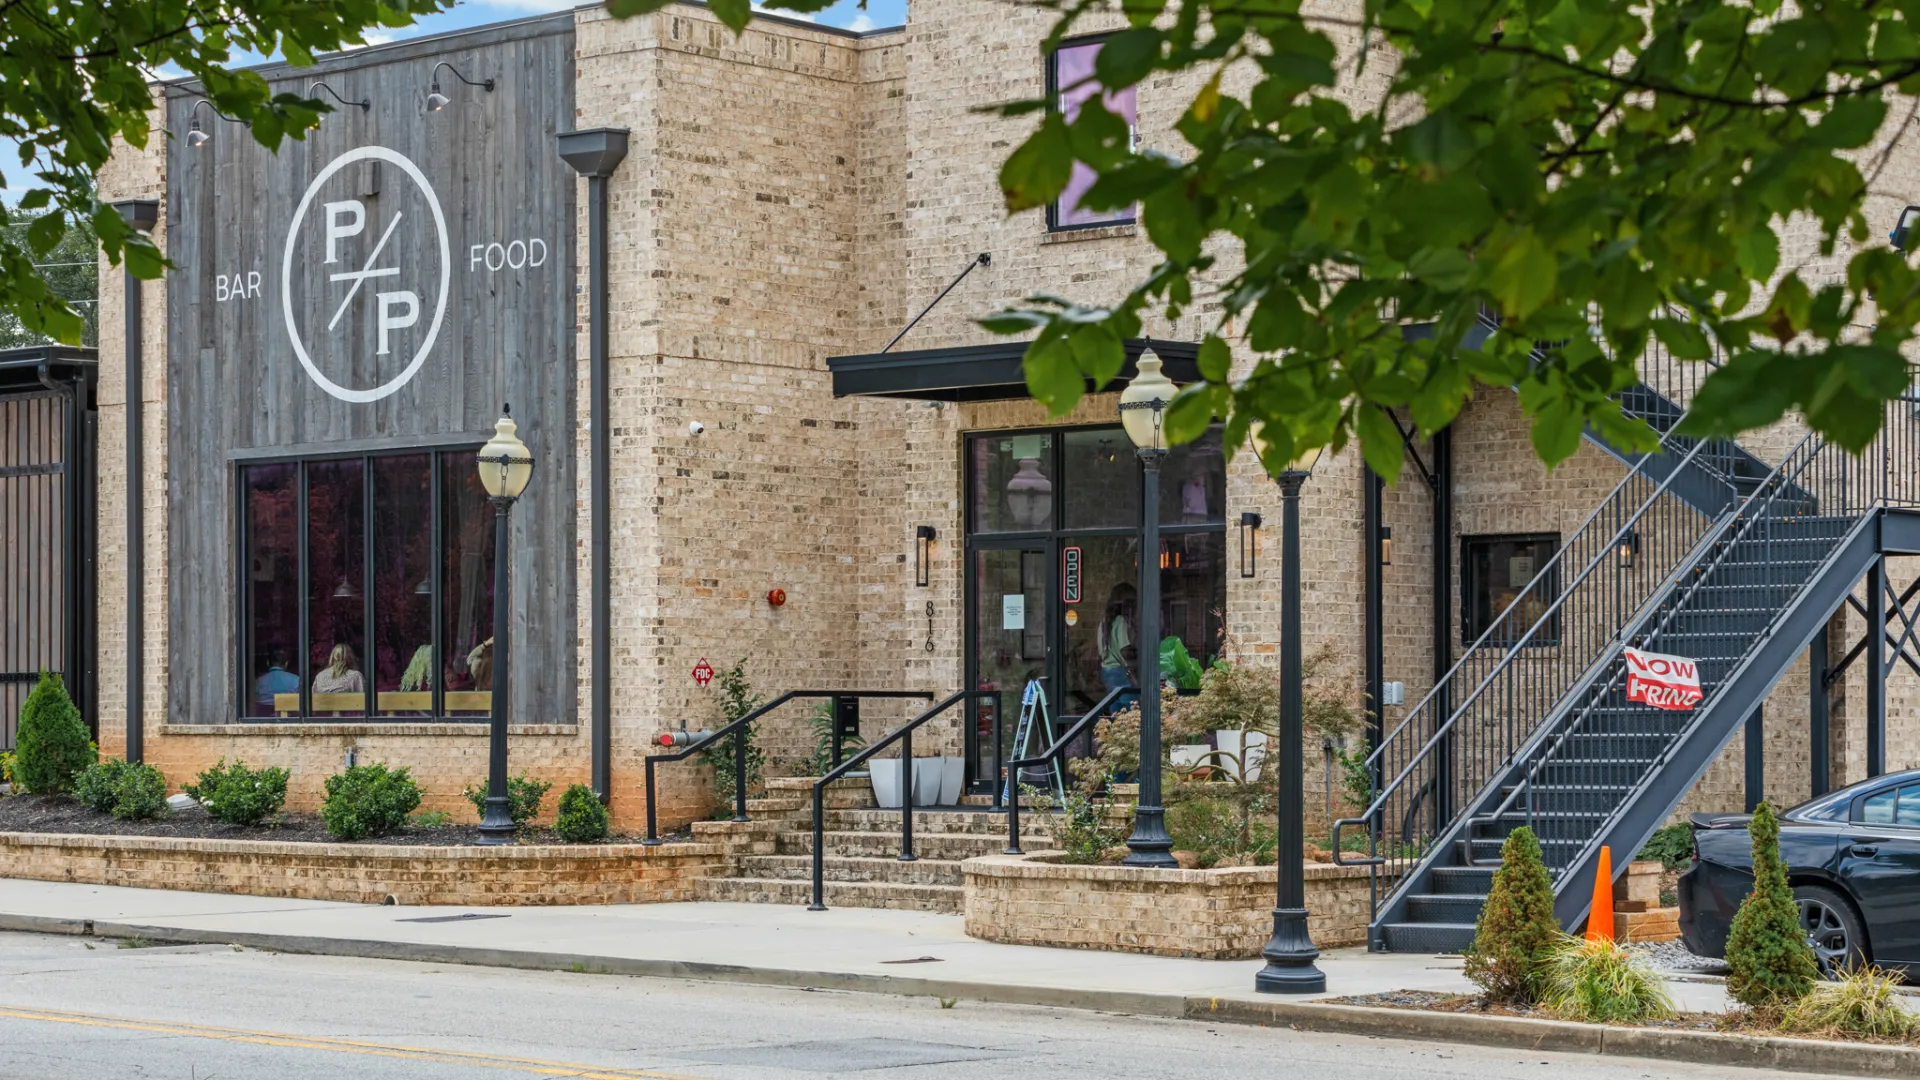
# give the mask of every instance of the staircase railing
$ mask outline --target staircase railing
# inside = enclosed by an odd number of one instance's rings
[[[998,692],[985,690],[961,690],[940,701],[881,739],[867,746],[818,779],[813,786],[812,809],[812,901],[808,910],[827,911],[824,901],[824,795],[827,787],[884,749],[896,743],[900,744],[901,780],[901,850],[899,862],[918,861],[913,849],[913,823],[914,803],[912,735],[914,731],[957,704],[985,697],[998,706]]]
[[[1373,913],[1416,884],[1409,870],[1424,857],[1428,841],[1449,826],[1470,800],[1507,767],[1570,687],[1584,677],[1675,568],[1690,555],[1711,521],[1670,492],[1675,481],[1703,458],[1727,453],[1723,443],[1668,439],[1671,453],[1686,450],[1677,465],[1657,481],[1641,466],[1630,471],[1432,689],[1380,742],[1367,759],[1368,774],[1385,780],[1363,813],[1334,823],[1334,858],[1343,864],[1381,866],[1392,885],[1374,898]],[[1367,829],[1367,858],[1344,859],[1343,830]],[[1727,486],[1727,505],[1735,505],[1736,493],[1717,469],[1705,471]]]
[[[1685,728],[1668,737],[1652,764],[1644,768],[1621,800],[1571,854],[1556,852],[1548,867],[1556,876],[1593,858],[1613,823],[1646,792],[1690,731],[1706,716],[1745,662],[1775,632],[1796,597],[1817,579],[1817,567],[1800,578],[1782,578],[1776,568],[1814,562],[1824,565],[1842,540],[1832,523],[1853,520],[1888,506],[1920,506],[1920,398],[1902,397],[1888,407],[1881,433],[1860,456],[1811,434],[1804,437],[1758,488],[1746,496],[1728,524],[1724,540],[1713,544],[1675,589],[1634,626],[1629,644],[1652,644],[1680,618],[1702,616],[1689,606],[1702,589],[1726,583],[1714,575],[1734,557],[1757,568],[1749,584],[1767,586],[1768,621],[1758,627],[1738,624],[1737,616],[1712,612],[1702,624],[1704,631],[1748,636],[1737,657],[1720,659],[1726,670],[1701,674],[1705,695],[1693,710]],[[1540,775],[1569,737],[1592,729],[1595,706],[1615,699],[1625,679],[1625,666],[1609,656],[1610,674],[1589,693],[1582,708],[1563,711],[1555,733],[1537,742],[1523,777],[1488,817],[1497,820],[1523,806],[1532,826],[1542,789]]]
[[[747,822],[747,756],[745,749],[748,728],[758,719],[791,701],[803,698],[905,698],[931,700],[934,694],[924,691],[886,690],[816,690],[806,689],[786,692],[718,730],[699,738],[678,752],[648,756],[644,761],[647,831],[644,845],[659,845],[656,806],[656,763],[680,761],[709,749],[721,739],[731,736],[734,740],[733,753],[735,815],[732,821]]]
[[[1007,807],[1009,835],[1008,845],[1003,853],[1013,855],[1025,854],[1020,847],[1020,804],[1017,778],[1021,769],[1049,763],[1064,755],[1068,746],[1088,731],[1092,725],[1110,713],[1117,701],[1128,694],[1139,694],[1138,688],[1129,686],[1111,690],[1039,754],[1007,763],[1005,776],[1013,781],[1011,794]],[[1064,772],[1064,763],[1059,766]]]

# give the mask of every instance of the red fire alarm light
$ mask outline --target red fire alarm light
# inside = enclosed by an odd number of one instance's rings
[[[775,588],[768,592],[766,599],[770,606],[777,608],[783,606],[787,599],[785,591],[779,588]]]

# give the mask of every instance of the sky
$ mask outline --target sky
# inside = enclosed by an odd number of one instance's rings
[[[426,17],[410,27],[367,34],[370,45],[441,33],[580,6],[577,0],[460,0],[453,9]],[[856,30],[867,30],[904,24],[907,0],[869,0],[864,11],[855,0],[838,0],[831,7],[807,19],[821,24]],[[18,166],[18,154],[10,141],[0,139],[0,179],[6,186],[0,190],[0,201],[16,202],[21,192],[20,185],[31,180]],[[242,57],[237,66],[261,62],[261,57]],[[160,77],[178,77],[183,73],[162,70]],[[777,12],[792,17],[791,13]]]

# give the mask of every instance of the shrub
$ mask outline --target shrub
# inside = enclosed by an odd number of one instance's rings
[[[1096,795],[1075,787],[1067,787],[1064,801],[1058,801],[1042,789],[1029,785],[1022,785],[1022,795],[1035,809],[1043,812],[1039,819],[1052,842],[1062,853],[1062,861],[1073,864],[1095,864],[1103,861],[1107,852],[1123,843],[1127,833],[1107,821],[1111,800],[1103,794]],[[1057,808],[1058,814],[1043,813]]]
[[[798,763],[799,774],[806,776],[822,776],[835,767],[833,746],[835,731],[833,708],[831,701],[820,701],[809,710],[808,723],[814,746],[810,756]],[[864,739],[856,732],[849,732],[840,739],[841,761],[864,747]]]
[[[199,773],[196,783],[182,786],[184,791],[199,802],[214,819],[231,825],[254,826],[279,810],[285,802],[289,772],[276,766],[254,771],[237,758],[229,767],[223,756],[215,766]]]
[[[1642,958],[1610,939],[1586,940],[1561,934],[1550,952],[1545,974],[1543,1003],[1562,1019],[1594,1023],[1634,1024],[1670,1018],[1676,1010],[1660,976]]]
[[[564,791],[559,801],[555,829],[562,839],[571,843],[591,843],[606,839],[609,834],[609,812],[589,786],[582,784],[574,784]]]
[[[1910,1039],[1920,1036],[1920,1019],[1900,1005],[1896,989],[1903,976],[1868,965],[1860,965],[1841,970],[1833,982],[1821,984],[1785,1011],[1781,1027],[1788,1032],[1854,1038]]]
[[[516,830],[523,829],[537,816],[545,796],[552,786],[551,782],[533,780],[523,774],[508,778],[507,795],[509,814]],[[480,819],[484,821],[488,792],[485,785],[469,785],[462,793],[473,804]]]
[[[747,791],[749,795],[761,786],[765,763],[765,752],[755,743],[753,725],[734,735],[721,739],[700,753],[700,760],[711,767],[717,818],[732,818],[735,800],[735,781],[734,758],[736,747],[744,746]],[[749,714],[764,705],[764,698],[754,690],[744,671],[745,659],[715,674],[721,693],[722,727]]]
[[[1465,972],[1495,1003],[1536,1004],[1545,987],[1547,962],[1561,933],[1554,911],[1552,884],[1542,861],[1540,845],[1531,829],[1522,825],[1508,836],[1502,847],[1502,864],[1496,872],[1476,929],[1475,939],[1465,958]]]
[[[1729,995],[1748,1008],[1770,1013],[1787,1008],[1807,995],[1818,976],[1815,957],[1808,943],[1779,852],[1779,826],[1771,805],[1763,800],[1756,809],[1749,826],[1753,853],[1754,885],[1731,923],[1725,954],[1729,970],[1726,982]]]
[[[14,772],[16,782],[29,793],[50,794],[71,791],[77,774],[98,760],[97,748],[91,743],[84,721],[66,691],[60,676],[43,671],[34,690],[23,704],[17,727]]]
[[[1693,829],[1689,824],[1682,822],[1658,829],[1638,853],[1638,860],[1659,860],[1667,870],[1685,869],[1691,862],[1694,848]]]
[[[76,799],[97,812],[108,813],[125,820],[139,820],[164,815],[166,792],[164,777],[153,766],[110,759],[87,766],[75,779],[73,788]]]
[[[390,769],[382,763],[351,766],[345,772],[329,777],[325,783],[326,797],[320,813],[328,832],[337,838],[350,841],[388,833],[403,827],[409,814],[418,807],[422,796],[407,767]]]
[[[408,818],[410,825],[423,828],[443,828],[452,825],[452,816],[449,812],[442,810],[435,810],[416,813]]]

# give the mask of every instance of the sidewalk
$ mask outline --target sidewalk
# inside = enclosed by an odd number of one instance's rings
[[[1253,992],[1259,961],[1206,961],[994,944],[967,938],[958,916],[848,908],[819,912],[769,905],[709,903],[543,908],[468,908],[378,906],[0,879],[0,930],[88,934],[153,942],[216,943],[299,953],[709,980],[1049,1006],[1364,1034],[1866,1076],[1920,1076],[1920,1050],[1727,1035],[1702,1031],[1619,1028],[1505,1017],[1344,1006]],[[1330,998],[1402,990],[1469,992],[1458,958],[1383,954],[1341,948],[1322,955]],[[1723,988],[1716,982],[1674,981],[1668,985],[1682,1010],[1717,1012],[1728,1008]]]

